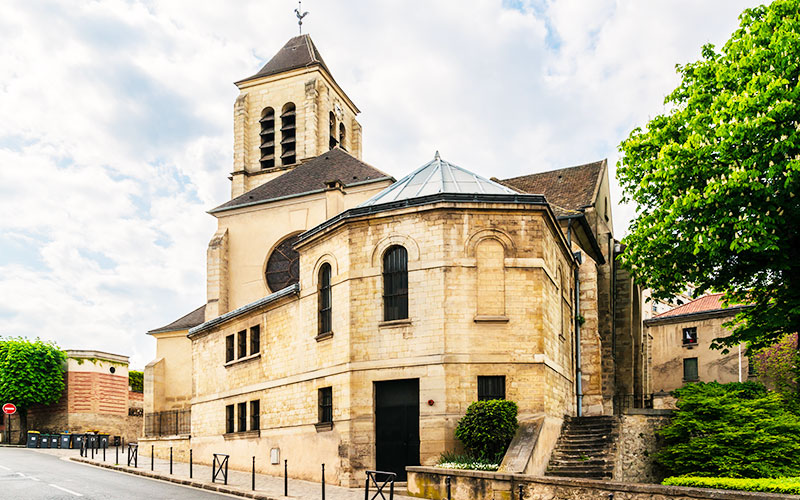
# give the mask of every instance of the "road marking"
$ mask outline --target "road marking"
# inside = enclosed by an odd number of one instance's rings
[[[1,468],[5,470],[11,471],[11,469],[7,467],[0,465],[0,469]]]
[[[50,486],[63,491],[71,494],[75,496],[82,497],[83,495],[70,490],[59,486],[54,484],[49,484],[49,486]]]
[[[28,479],[36,481],[40,481],[39,479],[32,476],[29,476],[21,472],[18,472],[14,474],[16,474],[23,478],[24,479]]]

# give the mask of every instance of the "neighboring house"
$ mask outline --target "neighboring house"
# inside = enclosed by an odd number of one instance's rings
[[[65,350],[67,356],[64,392],[57,403],[47,406],[34,406],[28,410],[28,429],[43,432],[64,432],[81,433],[91,431],[97,431],[124,437],[126,441],[135,441],[142,433],[143,394],[130,391],[128,379],[128,356],[90,350]],[[19,421],[16,415],[12,424],[12,441],[18,437]]]
[[[643,393],[644,373],[639,289],[614,262],[620,249],[613,236],[607,161],[503,180],[487,179],[435,156],[399,181],[361,160],[361,127],[355,119],[359,111],[338,85],[307,34],[291,39],[256,75],[236,83],[240,91],[234,107],[234,145],[231,200],[209,211],[219,225],[207,248],[207,304],[166,326],[149,332],[157,341],[157,358],[145,368],[146,442],[162,454],[172,446],[178,457],[192,449],[195,461],[208,464],[213,453],[229,453],[232,467],[248,468],[252,455],[288,458],[290,476],[317,480],[319,464],[326,463],[326,479],[338,484],[359,485],[365,470],[377,468],[405,475],[405,465],[434,463],[442,452],[458,448],[453,429],[472,401],[503,397],[518,402],[520,419],[543,419],[546,430],[537,442],[527,471],[542,474],[565,415],[613,413],[616,394]],[[280,475],[283,465],[258,462],[258,471]]]
[[[728,354],[709,348],[713,339],[728,336],[730,332],[722,325],[741,311],[743,306],[722,307],[721,292],[704,296],[644,321],[645,329],[650,345],[652,374],[649,392],[664,394],[680,387],[686,383],[699,381],[706,382],[716,381],[722,383],[748,380],[749,362],[746,356],[746,346],[742,345],[732,348]]]

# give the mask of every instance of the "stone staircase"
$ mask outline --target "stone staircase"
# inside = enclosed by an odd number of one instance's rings
[[[613,416],[592,416],[590,417],[568,417],[565,421],[555,449],[552,455],[545,475],[550,476],[573,477],[596,479],[611,479],[613,475],[618,420]]]

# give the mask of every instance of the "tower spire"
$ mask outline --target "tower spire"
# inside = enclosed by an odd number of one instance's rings
[[[299,32],[301,34],[302,34],[302,30],[303,18],[309,14],[309,12],[308,11],[304,12],[301,14],[302,8],[301,4],[301,0],[298,0],[298,7],[294,11],[298,20]]]

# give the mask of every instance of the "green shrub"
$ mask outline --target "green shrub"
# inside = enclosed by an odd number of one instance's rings
[[[665,447],[655,458],[673,475],[757,478],[800,476],[800,416],[792,412],[788,403],[780,393],[768,392],[762,385],[750,382],[723,384],[713,382],[689,384],[675,391],[678,408],[671,423],[659,432],[665,439]]]
[[[772,478],[751,479],[735,478],[705,477],[694,477],[682,476],[680,477],[671,477],[664,480],[661,484],[676,486],[682,486],[736,490],[760,492],[768,492],[788,494],[800,494],[800,477]]]
[[[496,464],[501,460],[518,427],[517,416],[518,409],[515,402],[503,400],[474,401],[469,407],[466,414],[458,423],[455,433],[456,438],[460,440],[469,454],[474,457],[491,461]]]

